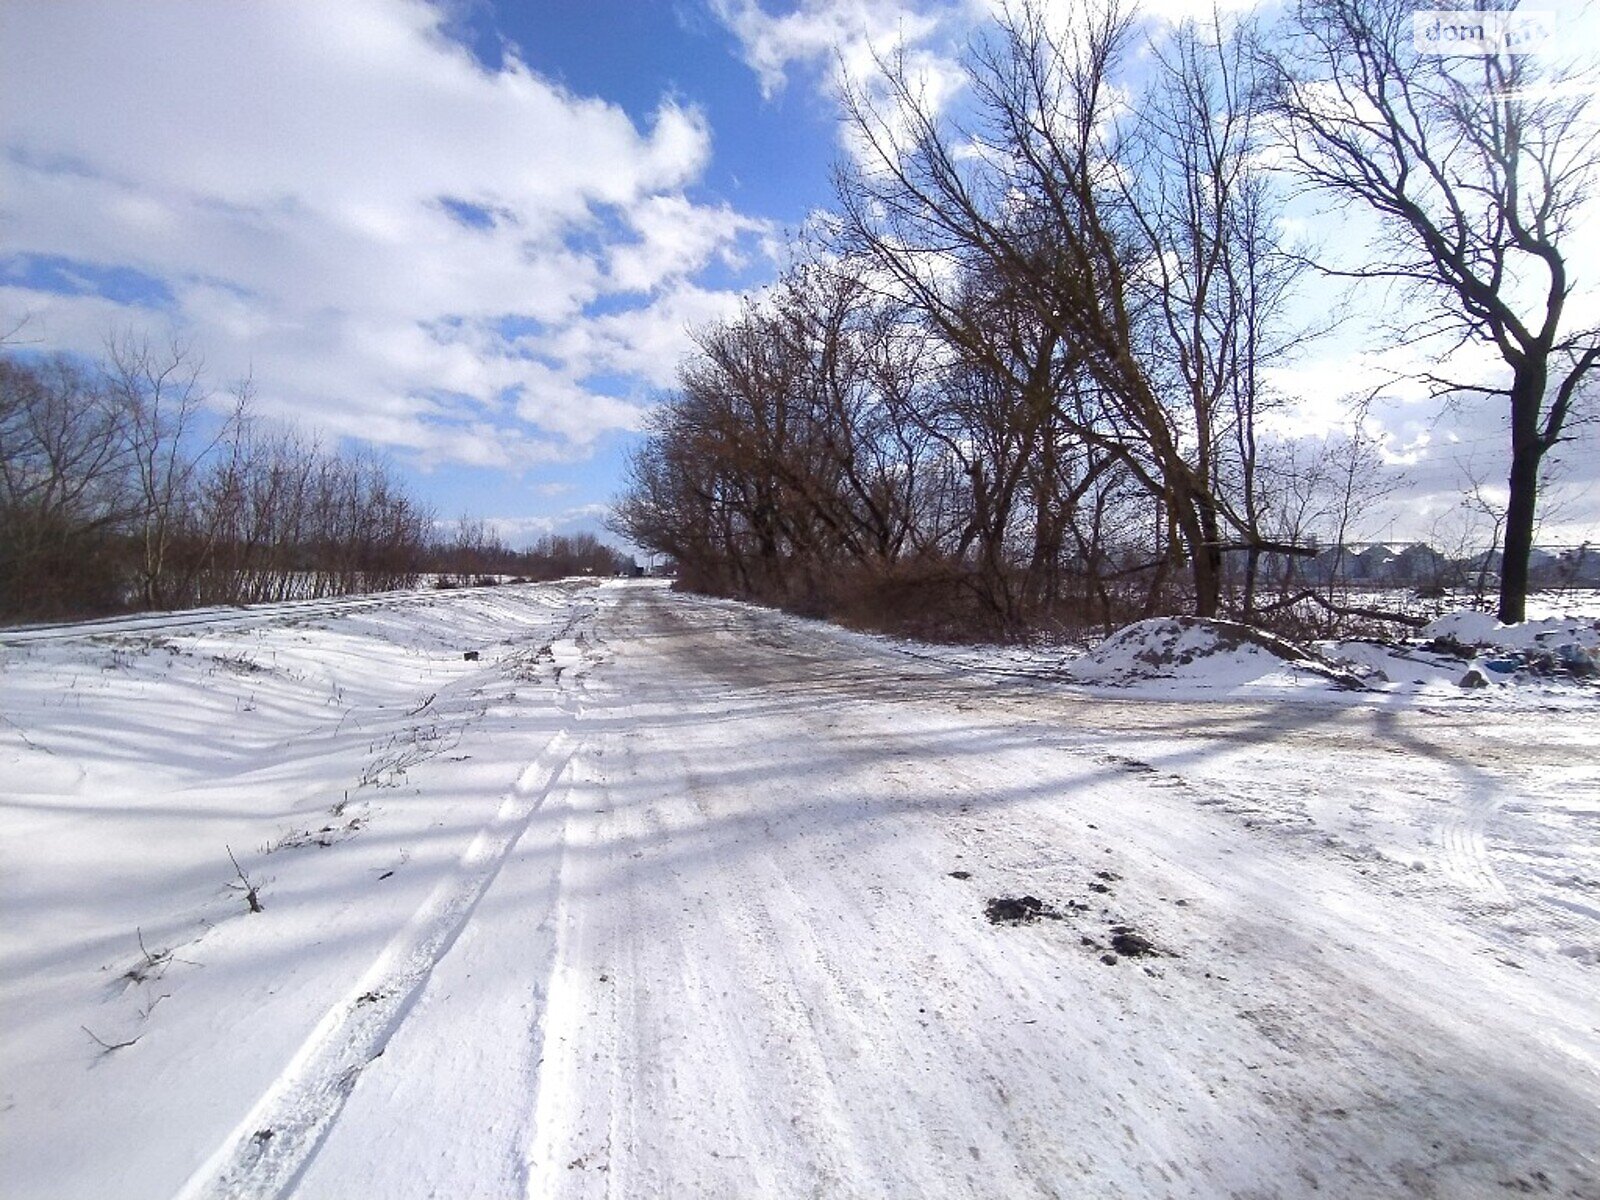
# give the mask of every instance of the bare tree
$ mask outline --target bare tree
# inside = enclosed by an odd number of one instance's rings
[[[147,341],[128,335],[108,339],[106,359],[109,385],[126,421],[128,451],[140,500],[138,531],[141,556],[138,586],[144,608],[172,607],[183,598],[183,589],[169,585],[169,552],[183,529],[184,518],[189,515],[201,457],[222,436],[219,430],[205,446],[195,446],[198,419],[209,396],[202,382],[200,362],[185,345],[175,340],[163,351],[154,350]]]
[[[861,88],[846,95],[846,109],[866,164],[840,177],[848,238],[959,344],[971,346],[948,284],[953,264],[1003,282],[1049,331],[1082,383],[1073,408],[1057,409],[1074,436],[1117,463],[1161,506],[1171,557],[1189,564],[1194,611],[1213,616],[1221,604],[1222,554],[1236,538],[1258,543],[1261,525],[1230,490],[1250,486],[1249,471],[1222,461],[1234,451],[1253,453],[1252,423],[1260,369],[1271,350],[1274,311],[1292,281],[1292,271],[1269,266],[1275,230],[1258,161],[1249,60],[1231,34],[1210,39],[1187,26],[1157,63],[1156,80],[1135,105],[1126,104],[1119,77],[1136,32],[1130,15],[1112,0],[1085,0],[1068,11],[1029,1],[1003,11],[993,35],[975,44],[967,65],[975,111],[965,124],[938,112],[903,61],[882,61],[874,95]]]
[[[30,363],[0,356],[0,611],[12,615],[57,615],[78,610],[107,610],[120,605],[118,539],[139,509],[130,486],[125,414],[108,393],[102,378],[91,368],[61,356]]]
[[[1152,85],[1129,122],[1129,170],[1118,173],[1127,214],[1138,235],[1144,268],[1130,279],[1157,324],[1149,371],[1166,394],[1184,399],[1168,408],[1216,510],[1205,512],[1208,539],[1247,553],[1240,609],[1250,619],[1260,558],[1264,553],[1309,554],[1308,546],[1271,537],[1259,472],[1258,420],[1276,401],[1266,382],[1268,373],[1328,326],[1288,324],[1285,311],[1307,264],[1282,244],[1280,190],[1264,165],[1264,123],[1260,109],[1261,82],[1247,26],[1219,21],[1213,26],[1186,21],[1151,49],[1156,68]]]
[[[1510,422],[1510,466],[1498,617],[1507,624],[1523,621],[1542,463],[1570,429],[1600,367],[1600,330],[1579,325],[1570,314],[1574,280],[1567,254],[1571,234],[1600,167],[1600,145],[1591,107],[1593,62],[1579,72],[1543,68],[1536,57],[1496,49],[1466,58],[1419,54],[1414,41],[1414,5],[1398,0],[1303,0],[1294,11],[1291,38],[1268,62],[1275,77],[1275,111],[1282,117],[1295,171],[1337,201],[1376,215],[1383,235],[1377,258],[1346,273],[1402,285],[1427,307],[1430,319],[1410,324],[1409,338],[1439,335],[1456,347],[1473,342],[1491,347],[1510,374],[1502,384],[1433,377],[1440,390],[1504,397]],[[1487,17],[1512,15],[1513,0],[1484,0],[1475,7]]]
[[[328,452],[309,437],[250,418],[250,382],[236,384],[231,414],[204,415],[207,393],[196,361],[181,344],[158,351],[130,336],[111,340],[108,359],[97,363],[59,356],[31,361],[0,354],[0,613],[7,617],[71,615],[130,607],[182,607],[200,603],[234,603],[390,589],[414,584],[426,553],[432,514],[407,494],[381,459]]]

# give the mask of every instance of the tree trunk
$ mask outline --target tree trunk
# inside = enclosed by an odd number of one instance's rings
[[[1215,528],[1214,512],[1209,512],[1205,497],[1196,495],[1193,489],[1186,486],[1173,499],[1173,518],[1183,546],[1189,557],[1194,595],[1194,615],[1201,618],[1215,618],[1220,602],[1220,554]]]
[[[1539,415],[1547,379],[1546,363],[1531,355],[1516,373],[1510,393],[1512,425],[1512,461],[1509,475],[1498,618],[1503,625],[1518,624],[1525,620],[1530,561],[1535,525],[1539,471],[1545,447],[1539,428]]]
[[[1261,551],[1259,547],[1252,543],[1247,550],[1245,573],[1243,584],[1243,594],[1241,602],[1242,618],[1246,624],[1252,623],[1255,615],[1255,600]],[[1252,520],[1252,531],[1255,526]]]
[[[1509,495],[1507,504],[1498,611],[1498,620],[1505,625],[1518,624],[1525,620],[1531,554],[1533,542],[1541,448],[1535,440],[1531,445],[1515,448],[1509,480]]]

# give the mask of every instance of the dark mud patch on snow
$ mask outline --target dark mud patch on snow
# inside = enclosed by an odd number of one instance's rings
[[[1131,774],[1155,774],[1157,769],[1146,761],[1115,754],[1105,754],[1100,757],[1099,762]]]
[[[1111,949],[1122,957],[1139,957],[1160,955],[1160,951],[1151,941],[1128,926],[1112,926]]]
[[[1118,924],[1110,927],[1109,946],[1086,934],[1080,939],[1083,946],[1100,955],[1100,961],[1106,965],[1115,965],[1125,958],[1140,958],[1171,957],[1171,953],[1160,948],[1153,941],[1130,926]]]
[[[1115,922],[1119,919],[1103,908],[1100,915],[1111,922],[1104,939],[1083,932],[1080,943],[1107,965],[1115,965],[1123,959],[1141,959],[1177,957],[1175,953],[1158,946],[1154,940],[1131,925]],[[997,925],[1016,925],[1029,924],[1043,919],[1061,921],[1087,917],[1090,906],[1070,899],[1059,909],[1030,894],[1014,897],[993,897],[986,902],[984,911],[988,922]],[[1117,879],[1114,874],[1105,871],[1102,876]],[[1097,890],[1107,890],[1102,886],[1090,885]]]
[[[1064,914],[1030,894],[1019,897],[999,897],[988,900],[985,906],[985,917],[993,924],[1023,924],[1039,919],[1063,920]]]
[[[1087,913],[1089,906],[1070,900],[1065,904],[1065,911],[1046,904],[1030,894],[1019,897],[996,897],[986,901],[985,915],[991,924],[1019,924],[1028,923],[1039,919],[1064,920],[1073,915]]]

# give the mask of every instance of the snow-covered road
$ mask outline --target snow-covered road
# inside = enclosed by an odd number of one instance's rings
[[[61,641],[13,650],[0,681],[0,908],[5,913],[0,1155],[6,1196],[873,1197],[1600,1196],[1600,712],[1592,705],[1424,705],[1394,697],[1140,700],[960,669],[812,623],[638,583],[437,596],[354,615],[113,645]],[[1028,896],[1043,912],[1025,923],[990,922],[988,901]],[[244,907],[224,843],[260,890],[262,914]]]

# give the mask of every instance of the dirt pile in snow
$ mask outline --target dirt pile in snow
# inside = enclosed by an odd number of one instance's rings
[[[1188,617],[1167,617],[1144,620],[1124,628],[1071,666],[1074,676],[1085,681],[1115,685],[1162,679],[1188,680],[1218,686],[1234,686],[1259,681],[1268,676],[1315,675],[1341,687],[1361,687],[1358,679],[1302,648],[1267,633],[1234,622]]]

